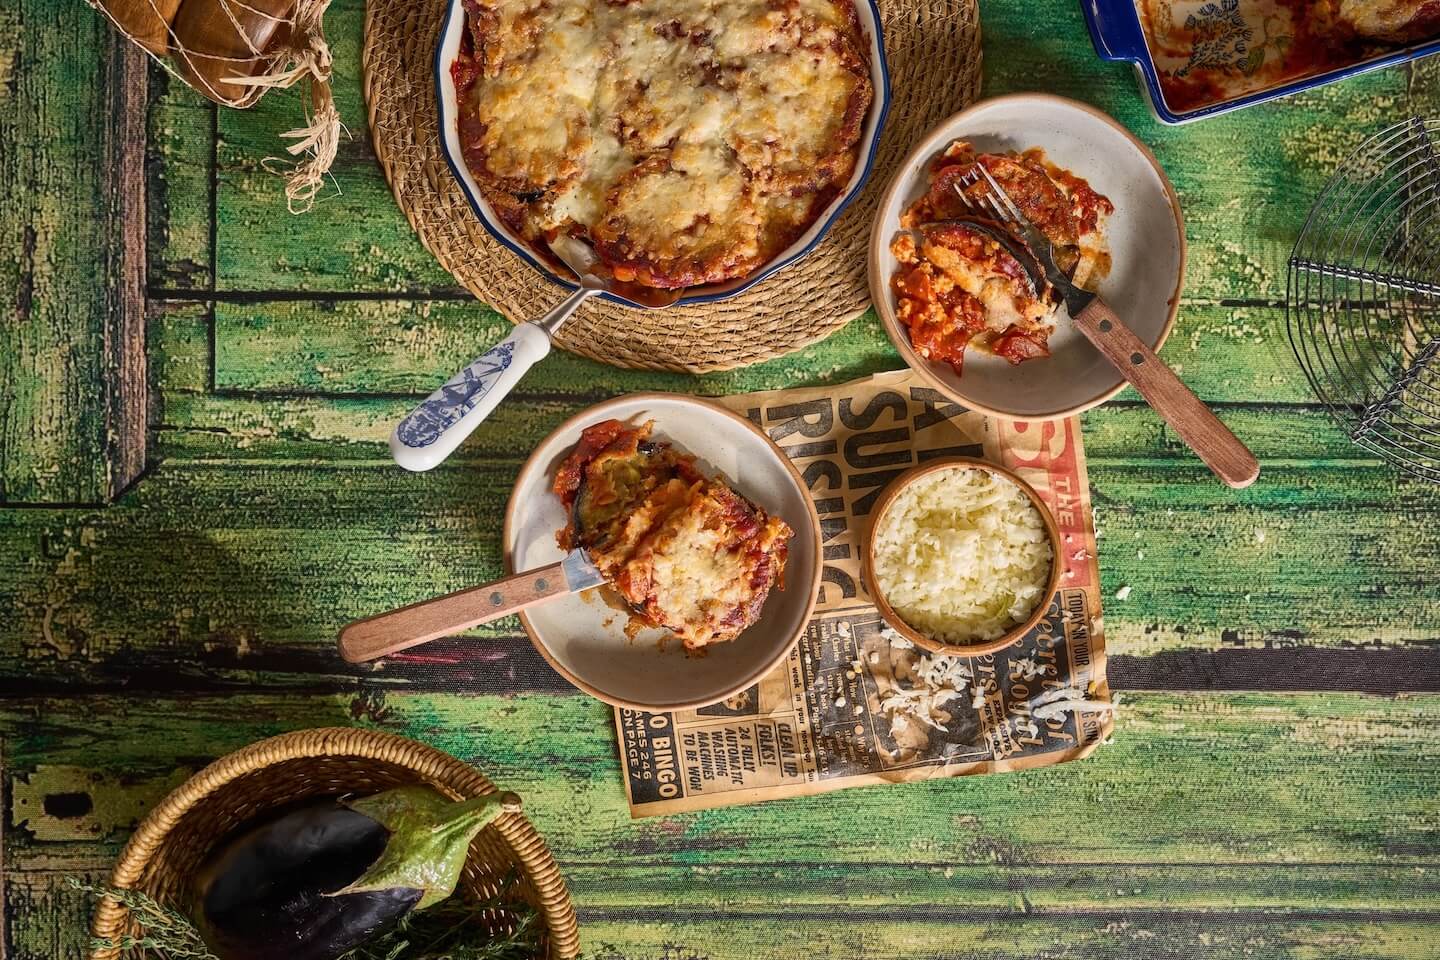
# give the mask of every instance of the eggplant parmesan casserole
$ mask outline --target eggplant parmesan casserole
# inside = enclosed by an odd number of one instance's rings
[[[1114,208],[1108,199],[1094,191],[1085,180],[1048,162],[1038,147],[1019,153],[980,154],[965,141],[955,141],[931,164],[928,190],[901,215],[900,227],[920,233],[919,243],[909,231],[898,234],[890,247],[900,265],[891,281],[897,300],[897,318],[908,330],[915,351],[928,360],[948,363],[960,374],[965,349],[971,345],[1015,364],[1049,355],[1048,340],[1058,302],[1051,289],[1033,290],[1022,267],[995,239],[959,223],[939,222],[976,216],[960,195],[961,190],[978,202],[985,193],[984,181],[965,186],[977,163],[984,166],[1034,225],[1050,240],[1057,265],[1079,284],[1108,271],[1109,261],[1103,238],[1104,221]]]
[[[586,427],[575,449],[560,466],[553,487],[573,519],[556,537],[563,550],[582,547],[632,611],[626,633],[632,637],[644,627],[659,627],[678,637],[689,651],[733,639],[757,620],[772,587],[783,589],[783,573],[792,531],[781,519],[769,516],[718,479],[709,478],[697,468],[694,457],[650,438],[651,422],[635,428],[612,418]]]
[[[1360,62],[1393,49],[1440,37],[1440,0],[1247,0],[1220,5],[1176,2],[1172,0],[1140,0],[1139,10],[1167,103],[1174,110],[1190,110]]]
[[[451,69],[458,95],[458,131],[464,159],[488,203],[509,228],[538,248],[562,232],[587,239],[616,279],[662,288],[678,288],[743,278],[790,246],[849,183],[872,94],[866,41],[851,0],[465,0],[468,30]]]

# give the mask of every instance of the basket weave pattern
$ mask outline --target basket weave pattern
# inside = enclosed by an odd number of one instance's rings
[[[875,164],[865,188],[810,254],[737,297],[722,302],[644,311],[592,299],[557,333],[555,344],[572,352],[621,367],[703,372],[744,366],[794,351],[839,329],[870,306],[865,252],[874,211],[884,188],[911,145],[938,122],[978,97],[982,70],[977,0],[881,0],[883,30],[893,97]],[[447,0],[367,0],[363,56],[364,87],[374,148],[398,203],[425,245],[465,288],[515,321],[536,317],[553,307],[565,292],[493,239],[470,209],[438,147],[433,56]]]
[[[230,831],[268,810],[306,799],[349,794],[365,795],[400,785],[426,783],[454,800],[495,793],[497,787],[465,762],[423,744],[387,733],[341,728],[319,728],[266,739],[215,761],[172,792],[143,821],[124,849],[109,882],[115,887],[139,889],[159,900],[182,909],[194,899],[193,878],[210,848]],[[544,927],[543,943],[551,960],[571,960],[579,954],[578,924],[563,879],[545,844],[522,813],[504,813],[482,830],[473,843],[461,879],[461,889],[473,899],[491,899],[512,871],[519,879],[509,890],[536,910]],[[116,939],[131,925],[127,910],[112,900],[100,900],[91,928],[96,937]],[[501,908],[486,918],[492,934],[512,932],[515,916]],[[91,960],[114,960],[116,951],[96,950]]]

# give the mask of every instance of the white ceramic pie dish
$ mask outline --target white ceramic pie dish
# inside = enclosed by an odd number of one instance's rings
[[[745,418],[706,401],[679,395],[641,392],[598,404],[567,420],[539,444],[523,466],[506,509],[502,542],[508,571],[525,570],[556,562],[564,556],[554,537],[569,515],[551,488],[559,464],[572,451],[585,427],[610,418],[637,424],[654,419],[654,438],[669,441],[697,457],[708,474],[723,476],[736,491],[793,528],[783,589],[772,589],[758,621],[733,641],[708,646],[701,655],[688,655],[674,639],[660,648],[661,631],[645,630],[632,641],[625,636],[626,613],[606,603],[597,589],[530,608],[520,614],[523,627],[538,650],[561,675],[587,693],[617,706],[654,711],[692,709],[718,702],[746,689],[776,667],[798,640],[814,611],[822,570],[818,514],[798,472],[775,444]]]
[[[1112,260],[1110,272],[1093,286],[1142,340],[1158,351],[1168,335],[1177,315],[1187,253],[1180,204],[1166,175],[1147,147],[1113,119],[1083,103],[1045,94],[1020,94],[983,100],[937,125],[906,157],[881,200],[872,229],[868,262],[870,291],[888,334],[907,364],[945,395],[971,409],[1021,420],[1043,420],[1071,415],[1103,403],[1127,385],[1118,371],[1072,325],[1062,306],[1050,342],[1051,356],[1013,366],[1001,358],[974,350],[966,351],[962,377],[948,364],[924,360],[911,348],[908,331],[899,323],[891,281],[898,265],[890,249],[902,212],[927,189],[930,161],[956,139],[968,140],[984,152],[1042,147],[1049,161],[1083,178],[1115,205],[1105,231]]]
[[[752,273],[736,280],[693,287],[677,302],[682,305],[712,302],[733,297],[810,252],[863,187],[871,173],[890,100],[890,89],[878,0],[855,0],[855,7],[861,28],[869,42],[868,51],[873,97],[860,138],[857,164],[847,185],[797,241]],[[490,235],[553,282],[573,290],[575,286],[571,279],[558,273],[495,215],[463,160],[456,122],[458,114],[457,93],[450,67],[459,52],[467,18],[462,0],[450,0],[438,39],[434,61],[440,148],[463,194]],[[623,304],[619,299],[603,293],[604,298]]]

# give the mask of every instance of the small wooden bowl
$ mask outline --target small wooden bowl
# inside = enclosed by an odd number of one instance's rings
[[[972,458],[949,458],[928,463],[910,469],[891,482],[880,495],[873,512],[873,521],[863,549],[863,579],[872,599],[886,623],[913,644],[934,653],[964,656],[980,656],[995,653],[1015,643],[1037,624],[1047,611],[1059,587],[1063,566],[1059,553],[1061,540],[1057,524],[1050,510],[1033,487],[1011,470],[986,461]],[[995,474],[1014,483],[1027,495],[1039,512],[1052,547],[1052,567],[1044,593],[1027,619],[993,640],[963,645],[944,643],[915,630],[893,609],[879,587],[874,574],[874,531],[879,528],[896,496],[916,480],[933,472],[957,468],[977,469]]]

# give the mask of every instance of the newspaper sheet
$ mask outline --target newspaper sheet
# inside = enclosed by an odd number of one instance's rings
[[[1056,699],[1108,700],[1093,520],[1078,418],[1039,423],[1010,422],[971,412],[950,401],[906,370],[839,385],[732,396],[721,401],[762,428],[797,465],[815,501],[822,525],[824,572],[815,616],[785,663],[752,687],[723,703],[691,711],[656,714],[617,708],[615,717],[632,816],[641,817],[811,794],[854,786],[1024,769],[1085,757],[1110,735],[1109,712],[1055,708]],[[1011,468],[1036,488],[1055,516],[1060,532],[1061,587],[1044,618],[1020,642],[996,655],[969,658],[935,656],[911,647],[882,622],[861,581],[861,551],[877,496],[900,472],[934,458],[979,457]]]

